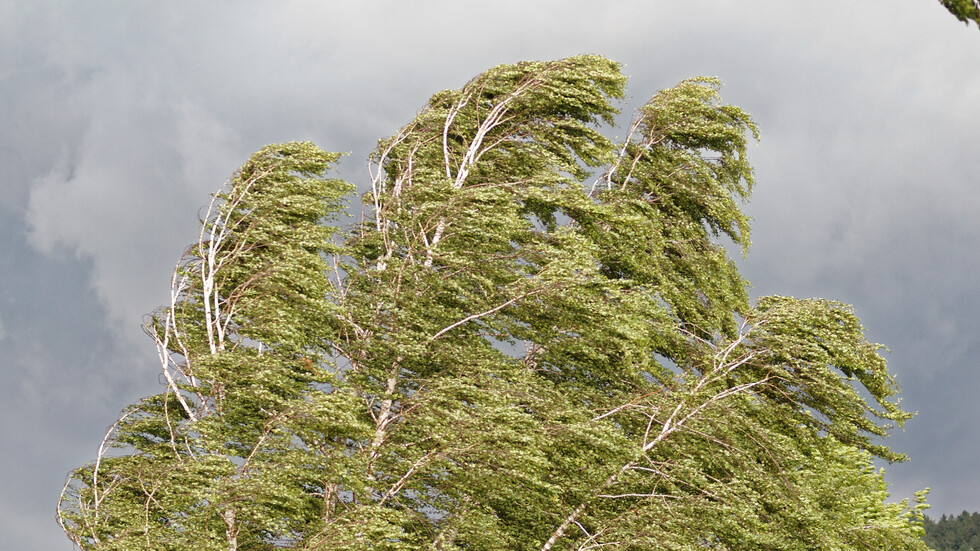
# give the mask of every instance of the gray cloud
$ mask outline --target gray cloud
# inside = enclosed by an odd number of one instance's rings
[[[32,182],[25,219],[30,230],[31,243],[44,254],[71,252],[94,261],[93,287],[107,307],[110,319],[121,327],[132,326],[137,313],[149,311],[165,298],[170,274],[184,244],[193,239],[192,226],[198,206],[232,171],[237,161],[228,144],[233,134],[208,116],[199,106],[188,102],[160,105],[145,105],[139,98],[140,90],[120,94],[116,85],[111,93],[98,94],[106,104],[115,107],[94,117],[72,158]]]

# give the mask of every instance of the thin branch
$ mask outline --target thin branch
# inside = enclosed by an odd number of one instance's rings
[[[447,326],[430,337],[430,341],[435,340],[447,332],[469,322],[494,313],[526,297],[543,292],[546,289],[539,289],[530,291],[514,297],[507,301],[483,312],[471,315]]]
[[[439,455],[439,451],[433,450],[416,460],[413,464],[397,482],[392,487],[388,489],[383,497],[379,501],[377,505],[380,507],[387,501],[398,493],[415,473],[431,461],[435,457]]]

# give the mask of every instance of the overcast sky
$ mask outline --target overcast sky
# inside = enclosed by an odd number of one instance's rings
[[[655,92],[696,74],[722,77],[723,98],[750,111],[762,129],[762,142],[750,150],[757,174],[757,190],[747,209],[754,217],[753,248],[741,265],[754,293],[832,298],[853,304],[872,338],[889,346],[889,367],[904,388],[904,407],[920,413],[889,441],[912,460],[886,469],[895,500],[930,486],[931,515],[980,510],[980,340],[980,190],[980,31],[957,22],[935,0],[733,1],[317,1],[164,2],[39,0],[0,0],[0,450],[0,548],[30,551],[71,550],[53,517],[66,472],[93,459],[105,430],[128,403],[160,390],[154,344],[140,331],[141,317],[167,300],[170,273],[182,250],[196,238],[198,210],[238,165],[266,143],[310,139],[326,150],[349,152],[340,176],[366,187],[366,158],[374,144],[412,118],[432,92],[459,86],[494,64],[595,52],[622,62],[630,79],[627,114]]]

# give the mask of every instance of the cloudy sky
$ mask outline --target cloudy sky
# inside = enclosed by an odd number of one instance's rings
[[[72,549],[53,519],[65,473],[93,458],[104,432],[125,405],[160,388],[153,343],[140,332],[141,318],[167,299],[170,271],[184,248],[196,238],[198,210],[233,170],[263,144],[310,139],[327,150],[348,152],[341,175],[365,188],[367,156],[375,142],[408,121],[435,90],[459,87],[478,72],[501,63],[596,52],[622,62],[631,79],[627,113],[657,91],[696,74],[722,77],[724,99],[751,112],[762,129],[762,142],[752,149],[758,189],[747,209],[754,217],[753,248],[741,265],[755,293],[827,297],[854,304],[872,339],[890,346],[889,365],[904,388],[904,406],[920,414],[890,441],[912,461],[886,467],[894,499],[929,485],[933,515],[980,510],[980,340],[980,190],[980,31],[959,23],[933,0],[844,0],[801,2],[739,0],[639,1],[319,1],[162,2],[38,0],[0,0],[0,456],[0,548],[30,551]]]

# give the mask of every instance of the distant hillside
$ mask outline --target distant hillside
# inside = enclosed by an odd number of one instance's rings
[[[947,517],[944,513],[937,521],[926,516],[924,520],[925,535],[924,540],[927,545],[936,551],[980,551],[980,513],[970,513],[963,511],[960,515]]]

